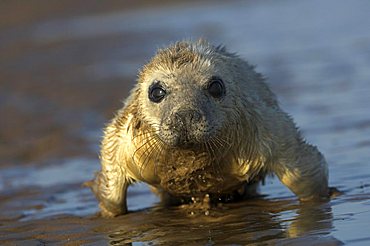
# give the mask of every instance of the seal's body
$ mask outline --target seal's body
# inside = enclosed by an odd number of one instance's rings
[[[235,193],[246,195],[246,188],[251,187],[269,173],[273,173],[302,200],[310,200],[328,196],[328,175],[327,164],[317,148],[306,143],[302,138],[291,118],[281,110],[274,95],[265,83],[263,77],[254,71],[253,67],[236,55],[228,52],[222,47],[215,47],[204,41],[195,42],[179,42],[163,50],[159,50],[155,57],[141,70],[137,84],[126,101],[124,106],[106,128],[101,150],[101,159],[102,169],[91,186],[99,201],[103,216],[115,216],[127,212],[126,201],[126,189],[132,182],[141,181],[148,183],[165,197],[174,200],[207,195],[216,199]]]

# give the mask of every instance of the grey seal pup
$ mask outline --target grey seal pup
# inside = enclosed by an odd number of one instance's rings
[[[255,190],[256,184],[268,174],[274,174],[294,193],[303,201],[325,198],[329,196],[327,163],[316,147],[309,144],[304,140],[292,119],[279,107],[276,97],[264,81],[263,76],[256,72],[252,66],[235,54],[228,52],[223,46],[214,46],[203,40],[195,42],[182,41],[160,50],[140,71],[137,83],[122,107],[110,123],[106,126],[101,146],[101,170],[90,185],[98,200],[102,216],[111,217],[127,213],[126,196],[128,185],[138,181],[145,182],[161,195],[163,200],[180,202],[193,197],[201,197],[206,195],[211,199],[222,200],[237,194],[244,197]]]

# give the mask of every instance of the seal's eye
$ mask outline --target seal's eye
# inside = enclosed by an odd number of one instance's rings
[[[216,98],[220,98],[224,95],[225,91],[224,84],[222,80],[220,78],[216,77],[212,77],[212,78],[209,83],[208,89],[207,89],[209,94],[213,97]]]
[[[159,103],[165,97],[166,93],[165,89],[160,85],[157,83],[150,86],[149,91],[149,98],[152,102]]]

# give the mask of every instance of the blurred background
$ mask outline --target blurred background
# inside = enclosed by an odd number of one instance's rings
[[[0,229],[1,220],[11,222],[10,228],[17,228],[19,222],[47,218],[61,214],[90,215],[97,211],[97,203],[89,191],[80,187],[82,182],[91,178],[99,166],[98,155],[100,139],[104,125],[121,105],[135,82],[138,70],[160,48],[179,40],[205,38],[216,45],[222,44],[257,66],[257,70],[265,75],[284,109],[291,114],[308,140],[318,146],[330,164],[331,184],[345,191],[346,195],[333,208],[335,218],[349,218],[342,224],[338,222],[326,231],[346,242],[370,242],[364,228],[370,224],[362,218],[370,216],[370,112],[370,1],[319,0],[305,1],[286,0],[212,1],[151,1],[147,0],[103,1],[61,0],[38,1],[4,0],[0,2]],[[132,194],[131,208],[138,209],[151,207],[157,199],[140,185]],[[295,197],[273,178],[262,191],[270,199]],[[359,230],[346,233],[347,229],[361,226]],[[348,213],[345,207],[353,211],[350,219]],[[347,200],[359,202],[352,206]],[[288,219],[295,219],[293,211]]]

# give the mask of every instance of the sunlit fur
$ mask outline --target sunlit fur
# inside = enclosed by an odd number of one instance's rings
[[[128,185],[136,181],[147,182],[165,197],[189,197],[207,194],[219,196],[229,193],[259,181],[269,173],[275,173],[285,185],[303,200],[317,199],[328,195],[327,186],[328,175],[326,162],[318,150],[303,140],[290,117],[279,108],[276,98],[265,83],[263,77],[254,71],[253,67],[236,55],[228,52],[222,47],[216,47],[204,41],[196,42],[179,42],[167,48],[158,51],[157,55],[141,70],[137,83],[123,107],[105,129],[101,152],[102,170],[98,173],[92,188],[98,198],[103,216],[113,216],[127,212],[126,201],[126,190]],[[178,135],[171,120],[174,113],[184,109],[196,109],[203,115],[199,127],[188,126],[186,133],[193,142],[193,147],[182,147],[177,145]],[[224,82],[227,91],[223,99],[217,100],[210,97],[204,88],[210,76],[219,76]],[[168,93],[161,103],[154,103],[148,99],[148,89],[154,81],[161,81],[166,87]]]

